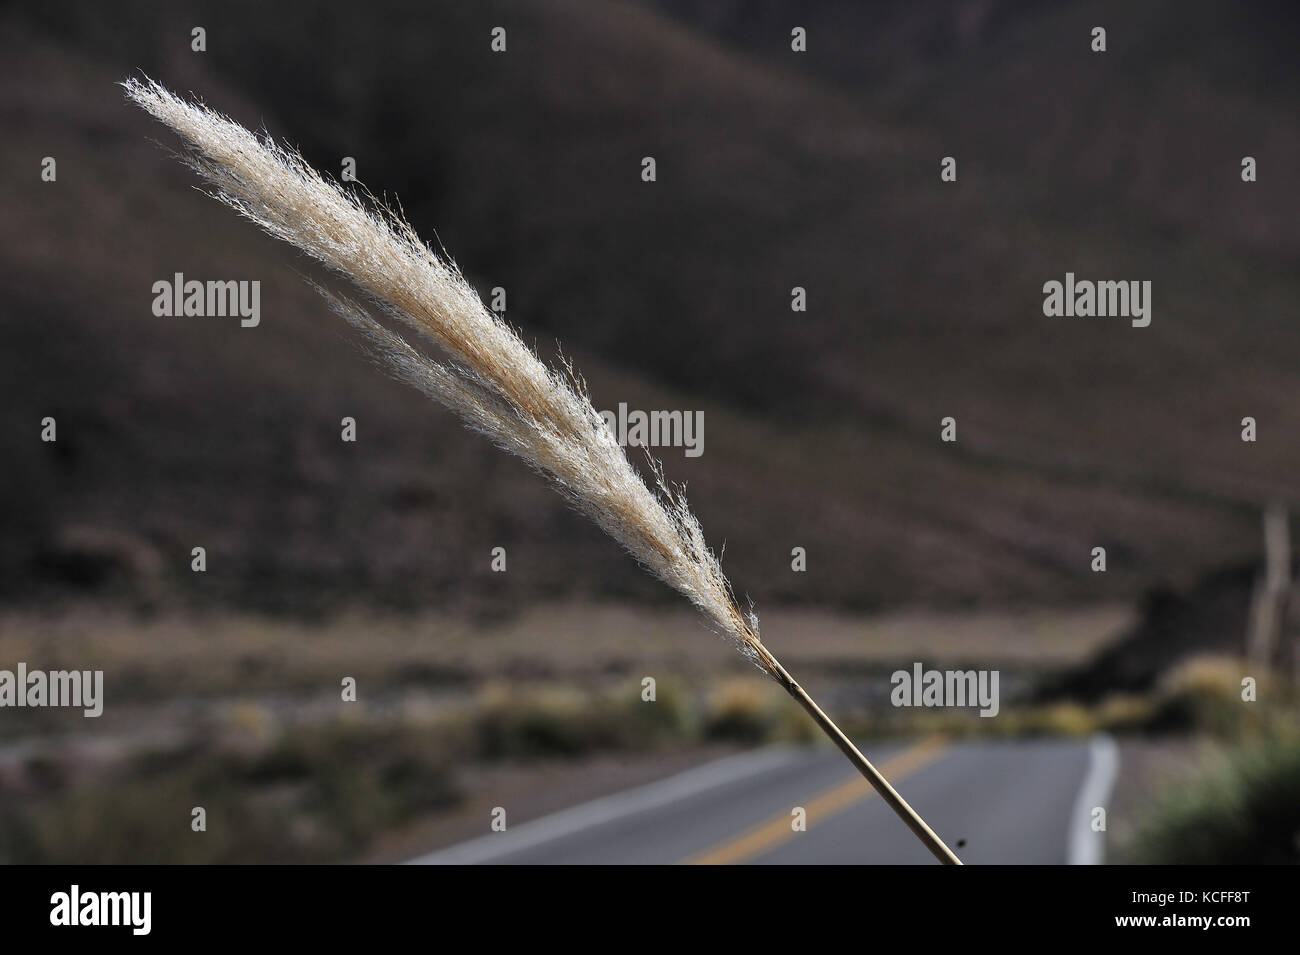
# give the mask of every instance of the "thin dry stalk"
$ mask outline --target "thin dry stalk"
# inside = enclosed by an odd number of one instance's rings
[[[681,490],[665,481],[661,467],[651,459],[656,489],[647,486],[590,402],[581,378],[566,364],[563,374],[546,366],[507,325],[488,310],[452,261],[436,254],[395,211],[370,197],[357,198],[328,181],[296,154],[198,103],[185,101],[151,80],[124,82],[127,97],[187,140],[182,158],[212,187],[212,196],[353,283],[367,302],[381,314],[432,342],[447,356],[435,361],[374,318],[361,303],[318,289],[338,313],[359,330],[374,357],[394,375],[454,411],[469,426],[539,471],[579,510],[590,517],[653,574],[684,595],[700,610],[709,623],[796,699],[942,862],[960,862],[815,704],[760,641],[757,616],[741,609]]]

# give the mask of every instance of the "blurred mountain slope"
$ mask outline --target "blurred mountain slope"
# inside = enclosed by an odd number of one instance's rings
[[[1229,36],[1208,55],[1192,41],[1171,42],[1164,18],[1108,6],[1111,53],[1088,54],[1082,5],[991,4],[987,22],[956,2],[924,15],[941,37],[946,14],[966,44],[925,40],[912,4],[822,5],[807,61],[792,62],[782,15],[759,50],[726,23],[692,24],[646,7],[609,3],[329,4],[274,9],[238,1],[159,13],[154,6],[62,3],[2,13],[3,301],[0,578],[11,597],[95,589],[150,603],[178,598],[307,611],[353,601],[502,608],[561,594],[671,600],[520,466],[461,430],[447,414],[375,373],[295,272],[315,270],[194,190],[192,176],[147,140],[172,137],[127,106],[113,83],[138,69],[292,142],[328,171],[351,155],[369,188],[398,198],[420,232],[445,243],[480,290],[507,288],[510,320],[548,356],[558,340],[588,377],[598,407],[705,409],[705,456],[663,452],[670,478],[691,481],[691,499],[738,587],[758,600],[846,605],[1115,599],[1255,552],[1259,503],[1294,498],[1300,434],[1296,186],[1282,171],[1298,167],[1293,66],[1261,54],[1279,41],[1275,22],[1219,4],[1187,5],[1193,36]],[[1082,277],[1153,280],[1153,325],[1044,319],[1041,284],[1070,270]],[[261,279],[263,325],[151,316],[151,283],[179,271],[188,277]],[[843,70],[857,34],[869,56],[897,40],[875,73]],[[809,68],[829,33],[838,34],[841,67]],[[1258,155],[1261,182],[1240,183],[1238,160]],[[208,547],[208,575],[188,572],[190,547]],[[959,183],[938,181],[942,155],[959,157]],[[59,418],[57,445],[36,440],[45,414]],[[1090,548],[1108,547],[1109,573],[1088,572]],[[341,416],[358,418],[359,444],[338,441]],[[508,547],[510,572],[489,573],[489,550]],[[508,54],[489,52],[489,30],[508,26]],[[39,182],[40,157],[58,157],[58,183]],[[1258,444],[1239,440],[1243,415],[1260,420]],[[958,419],[958,444],[939,442],[940,418]],[[809,573],[790,572],[791,547],[808,548]],[[208,53],[188,49],[194,23],[208,29]],[[808,289],[808,313],[789,311],[793,285]],[[644,155],[657,158],[658,182],[639,181]]]

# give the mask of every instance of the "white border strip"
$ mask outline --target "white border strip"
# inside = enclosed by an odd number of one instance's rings
[[[1105,808],[1117,777],[1119,765],[1119,749],[1115,740],[1107,734],[1097,734],[1090,739],[1088,768],[1072,809],[1068,836],[1067,865],[1098,865],[1104,863],[1105,847],[1105,834],[1092,830],[1092,811],[1097,807]]]
[[[627,816],[651,810],[734,781],[758,774],[788,761],[796,750],[791,747],[770,747],[754,752],[744,753],[714,761],[656,782],[601,798],[528,822],[502,832],[487,835],[415,858],[405,864],[416,865],[479,864],[576,833]]]

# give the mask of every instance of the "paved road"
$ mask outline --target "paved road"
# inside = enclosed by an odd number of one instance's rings
[[[772,748],[721,760],[653,784],[608,797],[412,860],[422,864],[672,864],[676,863],[841,864],[928,864],[934,859],[837,751]],[[1033,864],[1094,863],[1102,861],[1104,834],[1091,831],[1092,807],[1106,804],[1117,767],[1114,742],[1102,736],[1093,740],[1048,740],[949,743],[933,738],[898,745],[865,747],[864,751],[949,845],[969,864]],[[806,811],[806,831],[794,831],[791,824],[795,806]]]

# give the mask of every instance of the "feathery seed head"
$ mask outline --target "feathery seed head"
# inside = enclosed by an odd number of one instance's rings
[[[368,202],[344,192],[290,150],[197,103],[185,101],[152,80],[123,82],[127,97],[186,139],[188,148],[182,159],[212,186],[214,196],[274,236],[294,246],[350,281],[379,313],[431,341],[448,356],[443,362],[429,357],[372,316],[362,304],[317,288],[335,311],[360,332],[372,354],[390,373],[457,413],[467,425],[546,476],[569,502],[599,525],[651,572],[686,597],[754,663],[776,677],[775,661],[759,641],[757,616],[742,611],[681,490],[669,485],[658,462],[650,460],[656,487],[653,491],[633,467],[589,399],[580,378],[566,362],[564,375],[548,367],[508,326],[487,309],[453,263],[435,253],[397,213],[368,196]]]

